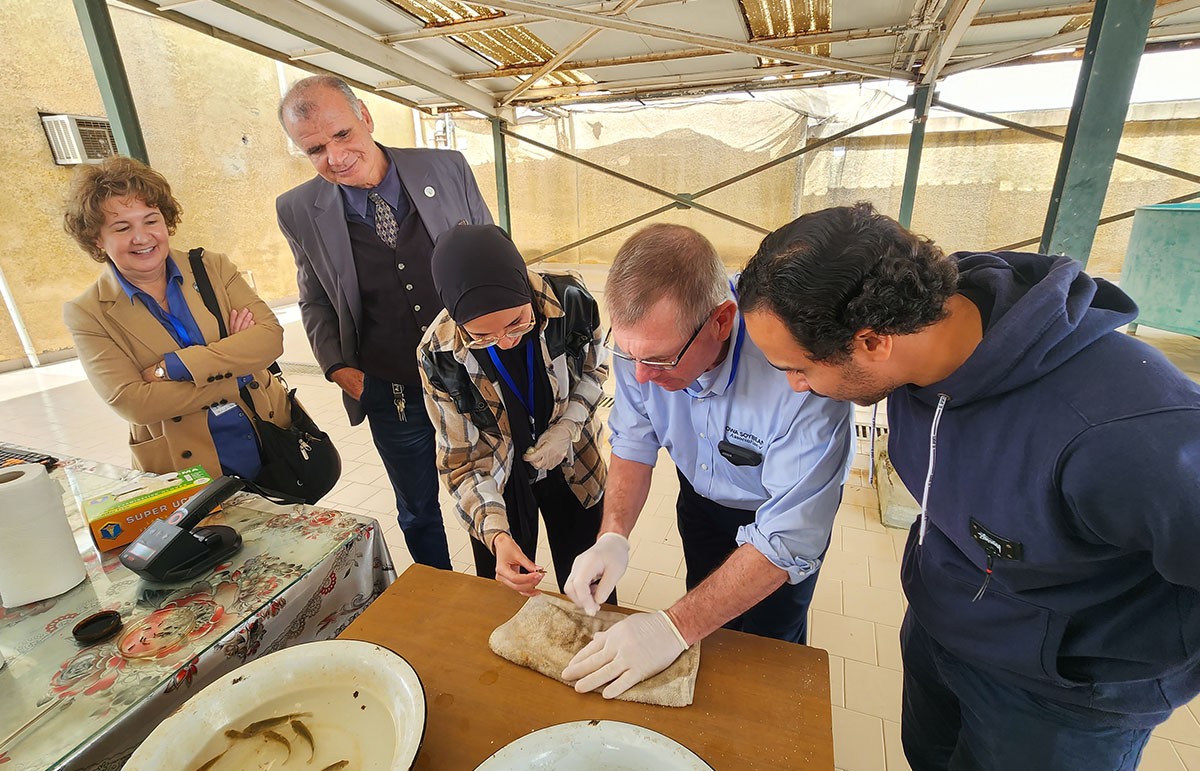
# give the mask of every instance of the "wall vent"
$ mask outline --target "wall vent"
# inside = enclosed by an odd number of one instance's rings
[[[42,124],[52,151],[55,163],[59,165],[72,165],[98,163],[104,159],[117,153],[115,138],[108,119],[58,114],[41,114]]]

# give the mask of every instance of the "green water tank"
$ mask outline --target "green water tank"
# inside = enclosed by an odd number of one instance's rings
[[[1200,203],[1181,203],[1138,207],[1136,211],[1129,243],[1121,275],[1121,288],[1137,302],[1140,312],[1135,324],[1130,327],[1131,332],[1142,325],[1184,334],[1200,336]]]

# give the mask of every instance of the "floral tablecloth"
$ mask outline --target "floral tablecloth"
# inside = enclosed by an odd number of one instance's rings
[[[78,513],[77,498],[136,478],[140,473],[73,460],[51,474],[64,486],[64,498],[88,572],[87,581],[61,596],[15,609],[0,609],[0,651],[9,662],[0,672],[0,740],[53,704],[53,708],[0,752],[0,771],[55,769],[119,769],[154,726],[199,690],[248,660],[297,643],[335,637],[396,578],[379,525],[371,519],[309,506],[280,506],[247,494],[234,499],[207,522],[231,526],[243,536],[243,549],[210,574],[174,585],[144,582],[118,562],[119,549],[101,554],[95,549]],[[120,612],[124,625],[116,637],[88,647],[79,646],[70,635],[77,620],[108,608]]]

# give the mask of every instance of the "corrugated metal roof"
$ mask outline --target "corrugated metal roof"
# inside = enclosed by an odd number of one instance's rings
[[[489,0],[488,4],[448,0],[120,0],[126,4],[217,34],[315,65],[423,107],[458,109],[459,104],[494,116],[511,92],[566,49],[573,52],[557,67],[511,102],[530,106],[602,98],[651,98],[672,94],[776,87],[785,79],[790,87],[863,79],[919,77],[955,20],[947,17],[964,4],[942,0],[644,0],[621,15],[613,12],[620,0]],[[1085,44],[1093,3],[1076,0],[985,0],[974,17],[957,21],[969,25],[946,65],[952,69],[999,63]],[[1200,0],[1159,0],[1151,40],[1200,40]],[[581,35],[596,28],[602,31],[578,47]]]
[[[524,65],[537,65],[552,59],[557,53],[523,25],[447,36],[484,57],[498,68],[509,68]],[[426,26],[434,28],[456,22],[498,19],[506,15],[503,11],[487,6],[450,0],[386,0],[424,22]],[[587,75],[567,70],[553,73],[542,79],[556,85],[577,84],[593,82]]]

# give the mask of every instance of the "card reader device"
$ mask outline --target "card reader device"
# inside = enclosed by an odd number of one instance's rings
[[[119,555],[120,562],[142,578],[156,582],[172,582],[185,580],[203,573],[235,554],[241,548],[242,538],[233,528],[222,525],[195,526],[222,503],[245,487],[245,480],[235,476],[221,476],[206,485],[196,494],[183,503],[168,519],[155,521],[128,547]]]

